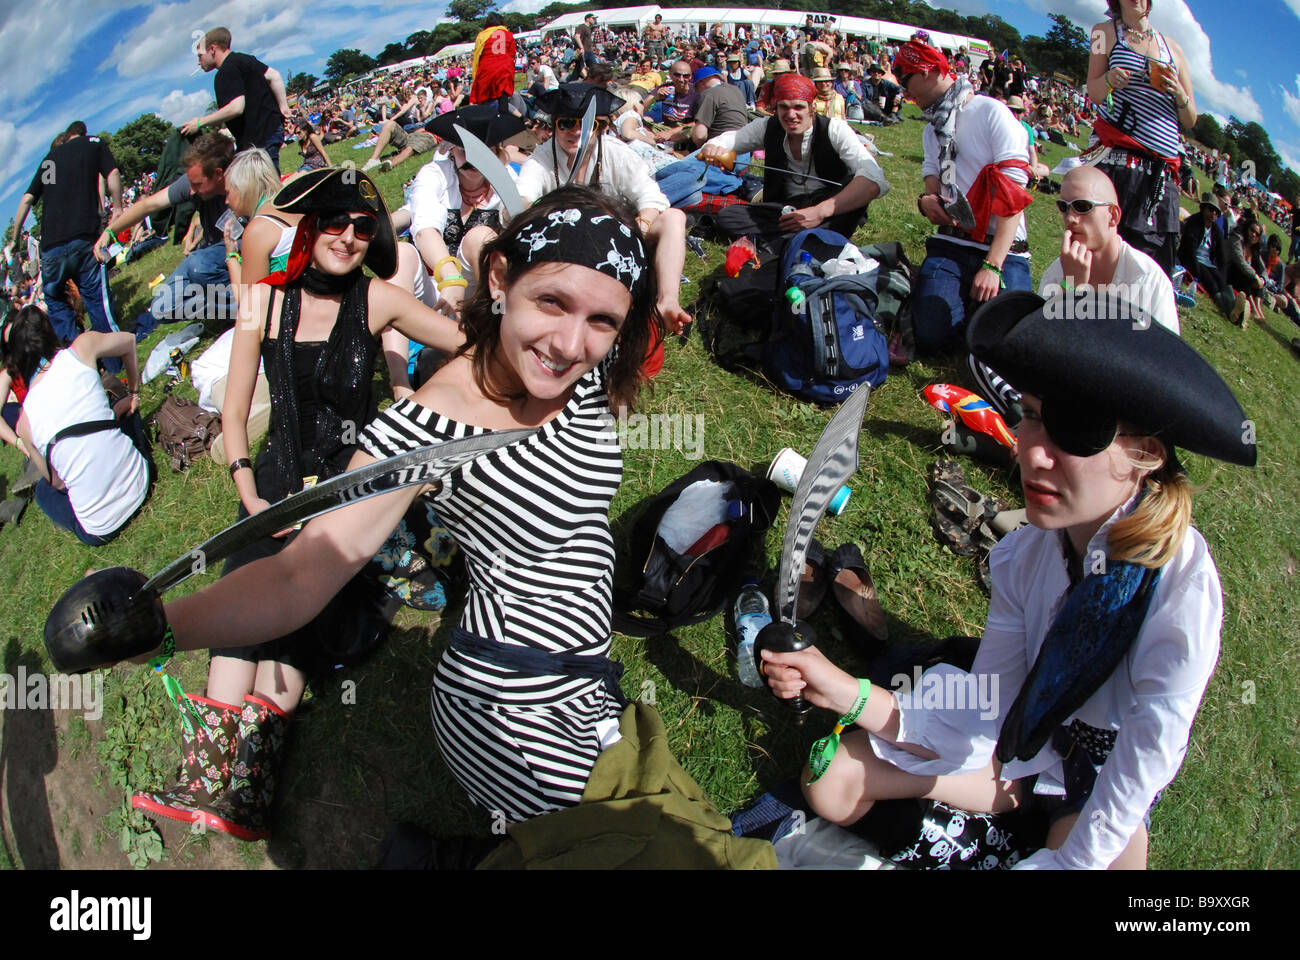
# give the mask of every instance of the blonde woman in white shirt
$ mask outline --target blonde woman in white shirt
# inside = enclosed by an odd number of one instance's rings
[[[1023,291],[1004,294],[976,313],[968,334],[970,350],[1024,392],[1018,454],[1030,525],[1004,539],[989,557],[993,586],[985,632],[970,674],[994,695],[991,704],[945,703],[936,707],[930,696],[874,688],[834,666],[814,648],[791,654],[762,654],[773,692],[837,711],[851,733],[816,744],[805,777],[807,799],[818,814],[840,824],[854,823],[878,800],[924,796],[973,812],[1001,813],[1032,802],[1045,806],[1051,824],[1044,848],[1017,865],[1028,868],[1144,868],[1147,860],[1146,813],[1182,764],[1193,720],[1217,660],[1223,605],[1218,575],[1202,535],[1191,526],[1191,489],[1174,453],[1175,446],[1242,465],[1254,465],[1256,448],[1242,439],[1243,412],[1230,390],[1194,349],[1150,318],[1093,290],[1066,294],[1077,315],[1092,317],[1086,337],[1054,315],[1062,302]],[[970,689],[957,669],[941,663],[922,679],[925,689]]]

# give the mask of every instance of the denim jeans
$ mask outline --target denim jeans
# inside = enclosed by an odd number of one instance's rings
[[[284,133],[282,125],[268,139],[265,143],[258,145],[267,152],[276,170],[277,175],[281,173],[279,159],[280,150],[284,143]]]
[[[917,353],[921,355],[941,353],[960,346],[968,313],[978,306],[969,296],[974,277],[987,255],[987,250],[950,242],[940,237],[932,237],[926,241],[927,256],[921,266],[913,306],[913,324]],[[1033,290],[1028,257],[1020,255],[1007,255],[1002,266],[1004,290]]]
[[[91,546],[102,546],[116,538],[129,522],[131,517],[116,530],[105,536],[88,533],[83,529],[72,508],[67,490],[56,490],[48,481],[41,479],[36,485],[34,499],[40,508],[57,527],[74,533],[82,543]],[[138,412],[119,421],[119,427],[128,437],[149,465],[149,484],[153,484],[154,472],[149,442],[142,420]]]
[[[164,282],[155,287],[150,310],[137,317],[136,340],[142,340],[152,332],[160,322],[171,322],[218,319],[232,322],[235,318],[235,302],[231,294],[229,275],[225,264],[226,252],[223,242],[197,249],[184,259]]]
[[[740,177],[726,173],[715,166],[699,161],[694,153],[684,159],[666,166],[654,174],[658,185],[673,207],[680,208],[694,205],[702,201],[702,193],[723,194],[735,191],[743,182]],[[748,162],[749,155],[745,154],[737,158],[737,165],[742,166]]]
[[[40,259],[43,288],[49,315],[55,331],[62,341],[69,344],[77,335],[75,316],[66,298],[66,281],[70,279],[76,283],[90,320],[92,329],[99,332],[113,332],[119,329],[115,320],[105,267],[93,255],[93,242],[83,239],[73,239],[41,251]],[[119,373],[123,362],[116,357],[103,359],[103,366],[111,373]]]

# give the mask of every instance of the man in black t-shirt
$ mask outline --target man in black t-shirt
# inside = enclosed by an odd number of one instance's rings
[[[116,233],[166,209],[189,201],[196,205],[202,232],[197,248],[183,260],[166,280],[154,288],[150,310],[140,314],[136,321],[136,340],[144,340],[161,321],[234,320],[236,303],[231,295],[223,233],[219,223],[226,210],[225,170],[233,159],[235,146],[221,133],[208,133],[196,140],[181,157],[182,175],[164,188],[138,201],[110,222],[108,229]],[[102,237],[95,247],[95,256],[104,257]]]
[[[230,51],[231,35],[225,27],[217,27],[206,33],[197,52],[200,67],[208,72],[217,71],[214,86],[218,109],[212,113],[195,118],[182,126],[181,131],[188,136],[207,128],[217,128],[223,121],[234,135],[238,151],[258,146],[267,151],[278,173],[279,169],[278,154],[284,139],[284,120],[293,117],[288,106],[283,80],[279,73],[252,56]]]
[[[596,16],[592,13],[587,13],[584,18],[584,22],[575,29],[575,41],[578,48],[574,58],[570,75],[566,78],[566,82],[573,82],[581,78],[583,69],[593,67],[596,62],[593,32],[596,22]]]
[[[105,269],[91,252],[101,228],[100,175],[105,178],[115,214],[120,212],[122,189],[116,162],[108,146],[97,137],[88,137],[85,123],[76,120],[66,131],[67,139],[44,158],[20,203],[15,219],[14,234],[20,237],[28,212],[37,200],[43,200],[40,253],[41,274],[48,313],[57,334],[65,342],[71,342],[78,333],[75,316],[67,300],[67,280],[75,281],[94,330],[109,333],[117,330]],[[106,368],[115,362],[120,370],[120,359],[105,360]]]

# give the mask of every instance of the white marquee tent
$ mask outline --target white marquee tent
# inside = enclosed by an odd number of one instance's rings
[[[689,7],[681,8],[663,8],[654,5],[592,11],[601,25],[615,29],[632,27],[640,31],[660,13],[671,29],[705,34],[716,24],[722,24],[726,32],[732,32],[736,26],[743,26],[748,30],[758,27],[783,26],[789,28],[803,26],[808,11],[788,11],[754,8]],[[873,19],[813,13],[814,19],[854,37],[870,37],[889,40],[907,40],[919,27]],[[931,30],[932,41],[938,46],[951,51],[964,44],[977,61],[994,54],[988,44],[981,39]],[[565,13],[544,26],[542,32],[547,34],[557,31],[570,32],[582,22],[587,12]]]

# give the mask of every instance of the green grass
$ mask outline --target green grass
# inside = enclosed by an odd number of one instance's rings
[[[1194,726],[1186,763],[1154,814],[1150,864],[1168,869],[1300,866],[1296,805],[1300,782],[1296,687],[1300,681],[1293,627],[1300,617],[1296,577],[1300,479],[1299,409],[1291,323],[1275,313],[1245,332],[1228,325],[1204,300],[1181,315],[1183,336],[1221,372],[1258,428],[1260,464],[1252,471],[1185,457],[1199,491],[1194,518],[1218,564],[1226,606],[1220,662]],[[435,619],[403,610],[392,639],[372,662],[318,691],[296,723],[275,840],[240,850],[243,865],[360,866],[369,863],[386,824],[413,819],[440,833],[488,832],[490,822],[472,810],[438,755],[428,720],[428,689],[444,638]],[[939,417],[918,394],[928,382],[966,380],[957,364],[926,362],[894,374],[870,399],[850,505],[842,516],[823,520],[817,535],[830,548],[851,540],[864,547],[895,637],[903,641],[980,631],[988,603],[977,586],[974,563],[941,550],[929,528],[924,468],[939,455]],[[631,696],[653,697],[665,720],[676,755],[723,812],[739,808],[767,786],[792,777],[831,718],[821,714],[799,729],[765,692],[748,690],[735,679],[733,644],[720,618],[652,641],[615,637],[613,655],[628,667],[623,686]],[[236,501],[224,467],[203,460],[181,475],[163,471],[151,502],[120,539],[104,548],[83,548],[32,508],[20,528],[0,531],[0,579],[7,584],[0,635],[43,657],[41,631],[46,611],[86,567],[124,564],[151,572],[232,521]],[[716,367],[696,339],[670,346],[667,366],[642,404],[643,412],[702,414],[704,457],[763,465],[784,445],[808,452],[831,414]],[[855,241],[901,240],[917,264],[932,228],[914,211],[920,178],[922,124],[910,119],[897,127],[873,128],[893,191],[877,203]],[[176,764],[175,721],[155,681],[141,686],[138,667],[117,667],[108,675],[105,738],[116,737],[128,706],[159,730],[135,744],[147,756],[122,762],[161,783]],[[695,465],[677,450],[630,450],[612,516],[620,544],[627,536],[623,513]],[[121,315],[132,317],[147,305],[147,281],[179,261],[179,249],[169,245],[113,275]],[[1059,247],[1060,221],[1050,197],[1040,195],[1028,212],[1035,281]],[[824,651],[848,670],[863,666],[827,614],[817,621]],[[709,243],[707,264],[689,256],[683,300],[693,299],[700,279],[720,266],[722,247]],[[392,208],[400,204],[402,184],[418,171],[419,159],[375,178]],[[968,478],[979,490],[1019,498],[999,472],[967,463]],[[202,690],[207,658],[190,655],[174,665],[186,690]],[[767,580],[777,563],[785,512],[766,539]],[[22,468],[16,451],[0,450],[0,474],[12,481]],[[370,152],[339,143],[328,148],[333,159],[363,162]],[[143,392],[147,415],[162,402],[160,381]],[[357,681],[355,706],[339,696],[343,679]],[[1047,145],[1042,160],[1054,166],[1068,151]],[[193,844],[184,851],[202,865],[209,844]],[[143,358],[165,329],[141,348]]]

